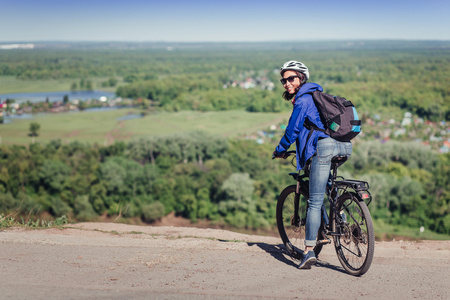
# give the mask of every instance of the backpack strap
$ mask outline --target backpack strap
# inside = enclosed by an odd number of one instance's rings
[[[304,127],[309,130],[309,131],[305,144],[302,155],[303,157],[305,156],[306,146],[314,131],[314,130],[324,132],[325,134],[325,130],[318,127],[307,118],[305,118],[305,120],[303,124]]]
[[[308,136],[308,140],[311,136],[314,129],[315,130],[320,131],[325,133],[325,130],[320,128],[315,124],[312,122],[307,118],[305,118],[303,125],[306,129],[310,130],[310,132]]]

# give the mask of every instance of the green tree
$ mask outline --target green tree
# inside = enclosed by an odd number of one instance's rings
[[[40,124],[36,122],[31,122],[29,127],[30,135],[33,136],[37,136],[38,134],[38,132],[40,128]]]
[[[66,180],[68,180],[71,172],[71,168],[63,162],[58,160],[46,160],[43,164],[39,173],[39,176],[44,188],[48,189],[52,193],[59,193],[63,191]]]
[[[36,142],[35,141],[35,137],[38,136],[38,132],[40,128],[41,127],[39,123],[35,122],[31,122],[29,128],[30,133],[29,134],[32,138],[32,143]]]
[[[92,80],[87,80],[86,83],[86,90],[91,91],[93,90],[93,84]]]
[[[80,89],[84,89],[86,80],[83,78],[81,79],[80,80],[80,84],[79,82]]]
[[[229,178],[224,181],[222,188],[225,192],[228,197],[239,202],[246,202],[250,201],[254,189],[253,182],[250,178],[248,173],[233,173]]]
[[[89,201],[89,197],[86,195],[82,195],[84,196],[79,196],[75,199],[74,208],[74,212],[78,220],[83,221],[89,221],[94,220],[97,216],[97,215],[94,209]]]
[[[81,111],[85,110],[87,106],[85,101],[80,101],[78,105],[78,109]]]
[[[111,77],[110,79],[109,77],[108,83],[110,87],[112,87],[116,86],[116,85],[118,81],[116,78]]]

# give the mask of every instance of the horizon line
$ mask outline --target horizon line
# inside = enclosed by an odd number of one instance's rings
[[[0,41],[1,44],[16,44],[39,43],[179,43],[183,44],[208,43],[212,44],[227,43],[287,43],[310,42],[374,42],[378,41],[399,42],[450,42],[450,39],[417,39],[395,38],[375,38],[359,39],[316,39],[294,40],[271,40],[249,41],[202,41],[177,41],[155,40],[141,40],[143,41],[135,40],[100,40],[96,41],[92,40],[36,40],[4,41]]]

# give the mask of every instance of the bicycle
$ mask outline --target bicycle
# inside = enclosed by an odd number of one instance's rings
[[[321,208],[322,214],[322,219],[318,234],[318,240],[314,250],[317,259],[324,245],[331,244],[331,238],[333,239],[336,253],[341,264],[348,273],[355,276],[360,276],[367,272],[373,260],[375,240],[372,219],[368,207],[372,199],[369,189],[369,183],[362,181],[345,179],[341,176],[337,176],[337,168],[347,160],[347,156],[334,156],[332,160],[330,177],[326,190],[329,206],[329,214],[325,207],[325,201]],[[302,171],[295,173],[289,173],[298,184],[288,186],[281,192],[278,198],[276,213],[277,226],[281,238],[287,251],[291,257],[301,260],[304,252],[298,248],[304,247],[305,230],[307,207],[307,200],[309,196],[309,163]],[[294,156],[292,163],[295,167],[295,151],[287,151],[285,157]]]

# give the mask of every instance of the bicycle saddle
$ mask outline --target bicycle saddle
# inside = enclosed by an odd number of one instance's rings
[[[337,164],[339,166],[343,164],[348,158],[347,156],[341,156],[337,155],[339,156],[335,156],[331,159],[331,163],[333,164]]]

